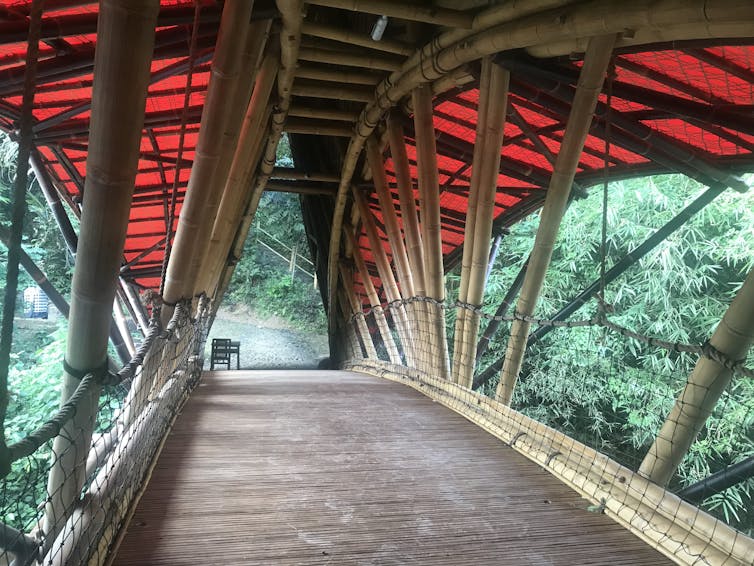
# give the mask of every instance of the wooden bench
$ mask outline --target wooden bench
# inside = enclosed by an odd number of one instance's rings
[[[240,342],[224,338],[214,338],[212,341],[211,352],[210,369],[214,370],[216,364],[227,364],[227,369],[231,370],[231,364],[232,356],[235,354],[237,370],[240,369]]]

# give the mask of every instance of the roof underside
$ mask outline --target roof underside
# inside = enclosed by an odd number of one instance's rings
[[[607,161],[611,180],[667,172],[681,172],[709,185],[729,174],[752,170],[754,138],[754,38],[726,38],[620,48],[614,59],[614,70],[600,101],[575,180],[582,188],[602,181]],[[201,0],[193,61],[189,49],[196,14],[193,0],[163,0],[159,18],[139,166],[124,257],[123,277],[145,288],[157,288],[169,225],[171,197],[175,197],[175,228],[190,174],[222,6],[212,0]],[[80,214],[86,165],[98,4],[67,0],[47,0],[34,106],[34,144],[57,189],[76,215]],[[581,63],[578,55],[548,57],[521,50],[498,53],[495,61],[511,71],[511,86],[495,209],[496,229],[511,225],[541,207],[564,131]],[[294,86],[292,107],[338,110],[340,116],[319,134],[342,151],[353,124],[379,82],[439,30],[426,24],[419,31],[399,19],[390,20],[384,39],[392,54],[322,38],[322,33],[303,34],[301,64]],[[478,101],[478,62],[455,71],[453,84],[435,96],[435,125],[440,177],[443,251],[447,265],[453,264],[463,242]],[[3,1],[0,8],[0,128],[11,133],[18,127],[24,77],[29,1]],[[309,6],[306,22],[321,23],[367,36],[377,17],[317,6]],[[274,176],[269,188],[336,194],[337,182],[314,180],[322,170],[339,171],[340,163],[331,163],[321,169]],[[379,54],[382,69],[355,69],[353,63],[333,62],[321,53]],[[416,181],[416,153],[410,106],[400,101],[412,174]],[[301,143],[312,129],[304,117],[290,117],[287,129]],[[349,86],[311,79],[318,75],[348,73],[359,83]],[[272,5],[256,3],[254,19],[277,17]],[[360,166],[353,181],[372,193],[368,170]],[[316,94],[318,85],[342,89],[337,99]],[[368,266],[374,264],[365,235],[358,240]],[[368,196],[380,230],[382,220],[376,196]],[[384,159],[389,183],[396,188],[389,152]],[[274,25],[270,43],[278,41]],[[381,232],[388,253],[387,236]],[[392,191],[398,209],[398,194]]]

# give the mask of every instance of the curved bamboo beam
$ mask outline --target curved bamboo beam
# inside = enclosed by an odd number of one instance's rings
[[[742,31],[754,21],[754,4],[737,0],[718,0],[712,5],[704,0],[689,0],[682,2],[674,0],[644,0],[628,3],[618,0],[577,3],[566,0],[536,0],[528,3],[509,2],[491,7],[475,15],[471,30],[450,30],[435,38],[404,63],[400,69],[377,87],[375,100],[364,108],[344,158],[341,174],[341,182],[335,204],[328,261],[328,288],[332,291],[336,284],[338,256],[340,252],[340,235],[348,191],[364,142],[379,122],[383,113],[419,84],[439,78],[463,64],[500,51],[571,40],[574,35],[588,37],[631,30],[635,37],[643,35],[650,44],[650,32],[663,29],[666,42],[677,36],[684,39],[714,37],[722,27],[733,26]]]
[[[147,93],[159,5],[158,0],[104,0],[100,3],[93,83],[91,126],[83,211],[72,288],[66,361],[73,370],[87,372],[102,368],[107,358],[107,345],[112,312],[137,169]],[[76,414],[64,427],[54,442],[52,450],[56,457],[51,468],[47,489],[51,495],[46,504],[43,530],[48,545],[52,543],[80,495],[85,480],[84,473],[97,411],[100,387],[96,385],[78,407]],[[66,402],[79,385],[81,376],[64,373],[62,402]]]

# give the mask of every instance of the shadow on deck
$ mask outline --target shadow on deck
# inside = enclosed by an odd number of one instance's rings
[[[528,564],[663,564],[671,562],[607,517],[587,510],[588,502],[551,475],[460,416],[405,386],[365,375],[330,371],[207,372],[175,425],[116,557],[115,565],[252,564]]]

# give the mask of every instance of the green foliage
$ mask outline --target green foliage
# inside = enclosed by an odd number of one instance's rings
[[[528,352],[514,399],[516,408],[636,468],[666,417],[696,360],[691,357],[652,348],[598,329],[576,328],[554,330]],[[727,191],[607,288],[605,300],[614,310],[609,319],[636,331],[674,341],[700,344],[708,338],[754,263],[750,245],[754,237],[754,195]],[[686,177],[670,175],[610,184],[606,252],[608,268],[676,214],[705,189]],[[548,319],[589,283],[599,278],[602,211],[601,190],[595,188],[587,199],[573,202],[562,224],[536,315]],[[738,378],[726,392],[674,478],[671,488],[686,486],[754,453],[754,384]],[[485,311],[493,314],[531,248],[539,219],[535,215],[516,225],[504,241],[488,285]],[[747,531],[754,527],[751,481],[734,487],[705,501],[705,508]],[[483,368],[504,354],[510,326],[502,326],[479,367]],[[593,300],[571,318],[588,318],[596,314],[597,302]],[[494,393],[495,382],[485,387],[487,394]]]

